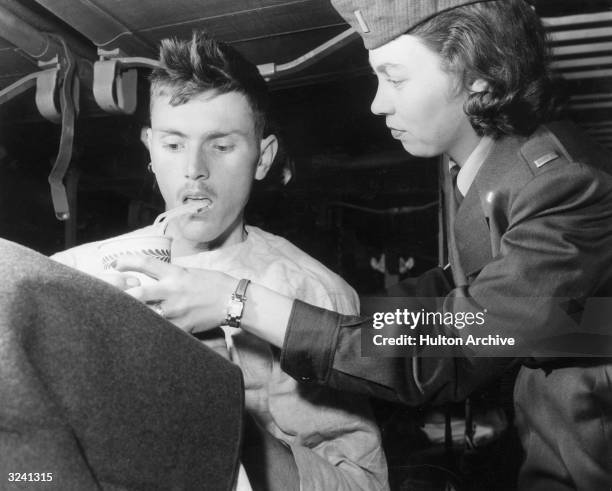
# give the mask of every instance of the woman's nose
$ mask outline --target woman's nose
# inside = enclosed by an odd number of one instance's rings
[[[379,82],[376,93],[373,100],[371,104],[371,112],[376,115],[387,115],[393,113],[393,108],[390,100],[383,87],[382,88]]]

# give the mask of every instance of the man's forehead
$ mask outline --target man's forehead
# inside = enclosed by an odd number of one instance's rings
[[[151,129],[154,133],[160,137],[173,136],[181,138],[211,140],[233,136],[237,136],[245,138],[249,138],[253,136],[253,132],[247,128],[233,127],[229,126],[207,127],[192,125],[188,122],[185,124],[177,124],[170,121],[160,121],[158,122],[152,122]]]
[[[180,103],[172,103],[172,95],[160,93],[152,99],[151,110],[151,125],[154,131],[163,131],[167,133],[181,133],[185,135],[198,134],[230,134],[249,135],[253,132],[255,124],[255,117],[249,103],[243,94],[236,92],[220,93],[211,91],[203,92]]]
[[[153,90],[151,94],[151,100],[153,105],[158,102],[168,106],[176,107],[194,102],[212,102],[218,99],[234,99],[243,100],[248,106],[248,101],[244,95],[237,91],[222,92],[213,88],[197,92],[188,92],[179,88],[175,88],[167,86],[162,86]]]

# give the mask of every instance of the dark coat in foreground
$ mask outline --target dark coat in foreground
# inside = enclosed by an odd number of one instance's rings
[[[0,489],[39,487],[61,489],[191,489],[230,490],[237,472],[242,421],[243,391],[240,370],[127,295],[101,282],[58,264],[30,250],[0,239],[0,420]]]

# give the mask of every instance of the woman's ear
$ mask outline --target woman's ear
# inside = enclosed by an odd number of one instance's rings
[[[269,135],[261,140],[260,149],[260,156],[255,173],[255,179],[260,180],[264,179],[271,167],[278,150],[278,138],[274,135]]]

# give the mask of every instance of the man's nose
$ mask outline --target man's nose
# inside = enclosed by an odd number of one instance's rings
[[[393,111],[393,107],[390,99],[387,94],[385,89],[379,84],[375,95],[373,100],[371,104],[371,112],[377,115],[390,115]]]
[[[194,149],[194,151],[189,154],[185,166],[185,178],[196,180],[199,179],[207,179],[210,173],[205,153],[200,149]]]

